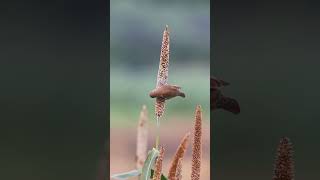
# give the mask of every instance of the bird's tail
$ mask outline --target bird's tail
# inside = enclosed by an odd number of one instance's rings
[[[240,113],[240,108],[239,104],[235,99],[223,96],[220,98],[219,99],[217,103],[217,108],[221,108],[228,111],[233,113],[236,114]]]

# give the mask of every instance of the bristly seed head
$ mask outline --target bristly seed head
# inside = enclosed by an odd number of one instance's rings
[[[169,57],[170,47],[169,49],[170,43],[170,38],[168,28],[168,26],[167,25],[163,33],[162,45],[161,46],[160,59],[158,71],[156,88],[157,88],[163,85],[168,84],[168,75],[169,61]],[[163,115],[165,108],[165,101],[160,100],[156,100],[155,105],[155,113],[157,117],[161,117]]]
[[[183,158],[188,146],[189,136],[190,138],[190,132],[187,132],[181,141],[180,144],[177,149],[173,159],[171,163],[171,165],[169,169],[168,179],[170,180],[174,180],[177,176],[177,172],[179,164],[179,159],[181,162]],[[182,164],[181,165],[182,167]]]
[[[194,134],[193,138],[192,153],[192,169],[191,180],[200,180],[200,169],[201,163],[202,145],[202,112],[201,107],[199,104],[196,108],[195,115]]]
[[[165,31],[168,31],[169,33],[169,29],[167,28],[169,28],[167,24],[165,26]]]
[[[155,105],[155,113],[157,117],[158,118],[159,118],[164,114],[165,106],[165,100],[161,98],[156,98]]]
[[[176,172],[175,180],[182,180],[182,159],[181,157],[178,161]]]
[[[285,137],[281,139],[279,144],[278,146],[274,172],[273,180],[293,180],[294,178],[294,164],[292,156],[293,156],[293,148],[289,138]]]
[[[147,125],[148,117],[148,113],[147,108],[144,104],[140,113],[139,123],[137,129],[137,138],[136,157],[136,168],[138,169],[142,168],[147,155],[147,149],[148,131]]]
[[[165,150],[161,145],[160,149],[159,156],[158,156],[156,161],[155,166],[154,174],[152,180],[161,180],[162,168],[162,163],[164,155],[164,152]]]

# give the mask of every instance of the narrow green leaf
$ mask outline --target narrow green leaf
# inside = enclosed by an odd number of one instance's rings
[[[153,166],[155,162],[155,160],[159,154],[159,151],[156,149],[154,148],[150,151],[149,151],[146,161],[144,163],[144,167],[143,165],[142,172],[140,178],[140,180],[150,180],[151,173],[151,169]]]
[[[168,180],[167,177],[165,177],[162,173],[161,175],[161,180]],[[151,168],[151,178],[153,176],[154,172],[153,168],[152,170]]]
[[[137,169],[139,170],[134,170],[122,173],[115,174],[112,176],[111,177],[111,178],[121,180],[125,180],[131,177],[138,176],[141,174],[141,169]]]

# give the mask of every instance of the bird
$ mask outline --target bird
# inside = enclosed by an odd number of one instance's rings
[[[159,87],[151,91],[149,95],[150,95],[151,98],[163,98],[165,100],[171,99],[172,98],[178,96],[185,98],[185,93],[181,92],[181,87],[180,87],[176,85],[170,85],[166,84],[166,85],[159,86]]]
[[[214,77],[210,77],[210,105],[211,103],[210,109],[213,111],[219,109],[223,109],[229,112],[231,112],[235,114],[239,114],[240,112],[240,107],[238,102],[234,99],[223,95],[221,89],[221,88],[229,85],[229,83],[225,81],[218,79]]]
[[[159,118],[164,114],[165,106],[165,101],[169,99],[173,98],[177,96],[185,97],[184,93],[180,91],[181,89],[182,88],[176,85],[170,85],[168,82],[169,59],[170,45],[170,34],[168,29],[168,25],[167,24],[163,32],[162,43],[161,48],[159,65],[157,77],[156,88],[152,90],[149,94],[150,97],[156,99],[155,104],[155,113],[158,118]]]

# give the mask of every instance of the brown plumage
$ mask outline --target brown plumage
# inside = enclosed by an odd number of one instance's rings
[[[294,164],[292,156],[293,154],[293,148],[289,138],[284,137],[284,138],[281,139],[279,145],[278,144],[277,155],[275,165],[273,180],[293,180],[294,178]]]
[[[171,180],[175,180],[175,179],[177,175],[177,170],[179,165],[179,159],[181,162],[183,158],[185,153],[188,146],[189,136],[190,138],[190,132],[188,132],[183,138],[180,143],[180,144],[177,149],[173,159],[170,166],[169,170],[168,179]]]
[[[160,98],[166,100],[170,99],[177,96],[185,97],[185,94],[179,90],[182,89],[178,86],[172,85],[163,85],[151,91],[149,95],[150,95],[151,98]]]
[[[234,99],[223,95],[221,91],[221,88],[230,84],[222,80],[211,77],[210,80],[210,100],[211,110],[222,109],[233,113],[236,114],[240,113],[240,107],[237,101]]]

